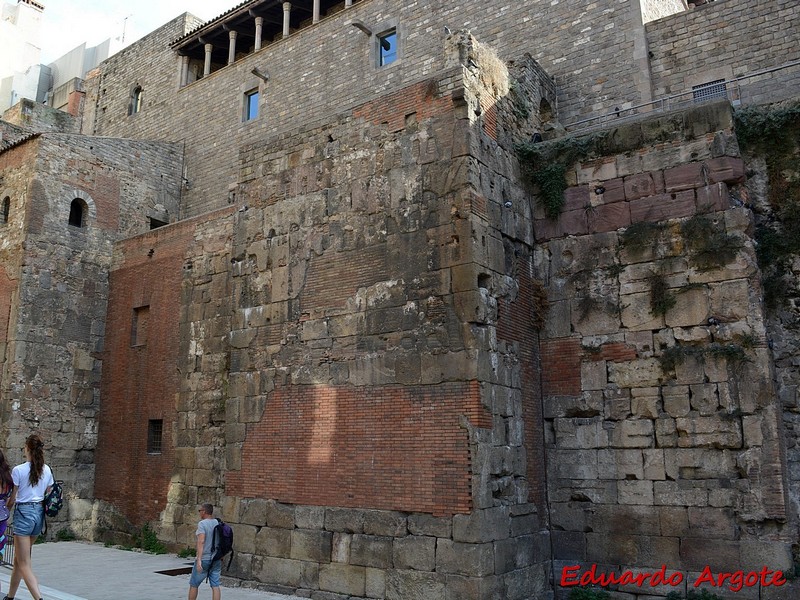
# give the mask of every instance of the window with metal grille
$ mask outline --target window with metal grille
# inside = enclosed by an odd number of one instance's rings
[[[692,87],[693,97],[695,101],[700,102],[720,98],[726,98],[727,94],[725,80],[721,79]]]
[[[163,420],[159,419],[157,420],[149,420],[148,427],[148,433],[147,450],[148,454],[162,454],[162,448]]]

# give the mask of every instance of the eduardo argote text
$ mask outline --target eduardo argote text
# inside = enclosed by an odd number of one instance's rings
[[[603,587],[611,585],[634,585],[638,587],[677,586],[684,583],[684,575],[679,572],[668,572],[666,565],[655,571],[626,571],[604,573],[597,570],[598,565],[594,564],[582,572],[581,565],[569,565],[562,568],[560,583],[562,587],[594,585]],[[695,588],[705,584],[710,587],[726,588],[734,592],[759,585],[763,587],[781,586],[787,583],[783,572],[770,569],[765,565],[760,571],[747,571],[715,572],[707,565],[690,584]]]

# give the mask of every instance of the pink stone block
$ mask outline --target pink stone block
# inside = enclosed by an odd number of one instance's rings
[[[597,233],[615,231],[620,228],[629,226],[631,223],[630,204],[626,202],[617,202],[612,204],[600,205],[589,211],[589,233]]]
[[[650,173],[642,173],[629,176],[624,178],[625,196],[629,201],[649,196],[652,196],[656,194],[655,184]]]
[[[697,213],[705,213],[725,210],[730,207],[730,199],[729,190],[727,184],[721,182],[698,188],[696,191],[696,199]]]
[[[538,219],[534,220],[534,237],[537,242],[542,242],[551,239],[561,237],[565,234],[559,223],[560,222],[544,218],[546,219]]]
[[[675,192],[697,188],[706,183],[702,172],[703,164],[698,162],[694,162],[670,169],[664,171],[665,192]]]
[[[630,215],[632,224],[643,221],[654,222],[669,219],[694,215],[696,207],[694,189],[670,194],[662,194],[640,199],[630,202]]]
[[[565,212],[562,213],[559,218],[559,223],[563,231],[568,235],[582,235],[588,233],[588,223],[587,210],[583,208],[582,209]]]
[[[590,199],[590,189],[588,185],[569,187],[564,193],[565,203],[564,201],[563,211],[566,212],[574,210],[584,209],[589,205]]]
[[[746,175],[744,163],[742,159],[733,157],[720,157],[706,162],[709,173],[709,182],[714,183],[723,182],[729,184],[745,183],[746,179]]]
[[[600,196],[601,204],[609,204],[619,202],[625,200],[624,181],[622,178],[616,178],[601,183],[600,185],[604,188],[604,192]]]

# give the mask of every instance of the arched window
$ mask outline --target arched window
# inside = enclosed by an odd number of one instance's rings
[[[87,211],[87,207],[86,202],[79,198],[76,198],[71,202],[69,218],[69,226],[80,227],[84,226],[85,215]]]
[[[141,111],[143,99],[143,90],[141,86],[137,85],[133,89],[131,93],[128,115],[138,114]]]
[[[8,223],[10,212],[10,197],[6,196],[3,201],[2,206],[2,223],[4,224]]]

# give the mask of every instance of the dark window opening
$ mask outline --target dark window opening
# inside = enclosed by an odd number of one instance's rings
[[[385,66],[397,61],[397,34],[396,30],[392,30],[378,36],[379,50],[379,66]]]
[[[150,220],[150,228],[151,230],[168,225],[168,222],[162,221],[151,217]]]
[[[136,114],[140,112],[142,108],[143,96],[143,90],[141,86],[136,86],[132,92],[130,102],[128,114],[131,115]]]
[[[85,204],[81,199],[77,198],[72,201],[70,208],[69,221],[68,220],[69,225],[80,228],[84,226],[84,215],[86,208]]]
[[[10,211],[10,198],[8,196],[4,198],[2,206],[2,223],[4,224],[8,223]]]
[[[245,105],[244,120],[249,121],[258,117],[258,111],[259,93],[257,89],[245,93]]]
[[[131,332],[131,346],[142,346],[147,344],[149,315],[149,306],[143,306],[134,308],[133,313]]]
[[[150,419],[148,425],[147,454],[162,454],[162,448],[163,420],[159,419],[155,420]]]
[[[720,98],[727,98],[727,92],[724,78],[692,87],[693,98],[696,102],[700,102]]]

